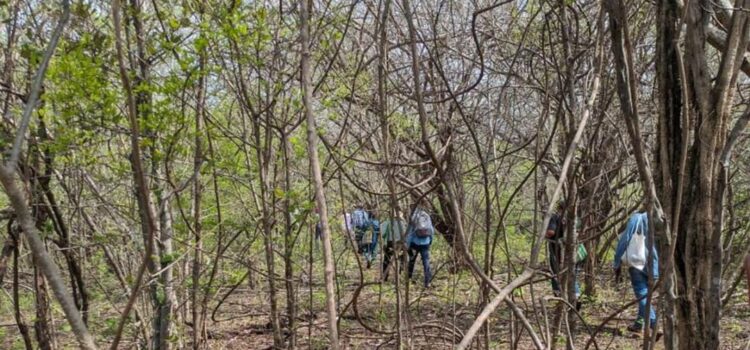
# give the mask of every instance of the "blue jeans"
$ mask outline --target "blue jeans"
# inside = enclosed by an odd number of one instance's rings
[[[410,243],[408,251],[409,258],[408,275],[411,280],[413,273],[417,256],[417,254],[421,255],[424,271],[424,284],[426,288],[429,284],[431,279],[430,256],[430,245],[419,245],[412,243]]]
[[[372,240],[369,246],[369,250],[366,254],[367,259],[370,261],[374,261],[377,256],[378,251],[377,250],[379,238],[379,232],[374,230],[373,229]]]
[[[629,271],[632,286],[636,297],[639,298],[638,315],[635,323],[643,323],[647,304],[648,284],[648,277],[647,273],[636,268],[630,266]],[[651,304],[650,313],[650,325],[653,326],[656,322],[656,315],[654,306]]]

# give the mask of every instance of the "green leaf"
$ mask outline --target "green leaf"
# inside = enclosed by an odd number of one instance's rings
[[[180,22],[175,18],[171,18],[168,20],[168,24],[169,26],[172,30],[176,30],[180,28]]]

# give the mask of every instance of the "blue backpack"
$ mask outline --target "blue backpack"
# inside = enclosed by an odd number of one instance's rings
[[[359,208],[354,210],[352,214],[352,224],[354,228],[364,230],[368,228],[369,222],[369,216],[364,209]]]

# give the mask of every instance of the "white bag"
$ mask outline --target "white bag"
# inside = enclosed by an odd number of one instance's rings
[[[643,228],[642,220],[639,221],[629,242],[625,253],[622,259],[624,265],[636,268],[643,271],[647,263],[646,240]]]

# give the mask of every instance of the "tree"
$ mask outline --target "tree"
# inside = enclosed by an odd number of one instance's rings
[[[643,149],[638,123],[637,94],[633,64],[633,52],[625,19],[626,7],[619,1],[608,1],[618,79],[618,90],[623,111],[647,195],[647,203],[661,247],[666,259],[664,290],[668,301],[675,303],[666,307],[668,319],[675,310],[675,320],[667,322],[667,348],[693,349],[697,348],[716,349],[720,346],[719,329],[722,283],[722,244],[725,190],[731,150],[736,139],[729,136],[735,132],[730,127],[735,87],[750,35],[746,29],[747,17],[742,11],[733,12],[728,29],[729,35],[721,54],[720,64],[714,73],[710,67],[705,24],[710,20],[705,9],[715,8],[715,3],[689,3],[686,10],[685,54],[680,53],[677,38],[677,4],[662,4],[663,21],[659,28],[660,42],[659,59],[662,64],[659,70],[661,103],[659,123],[660,136],[659,141],[661,168],[654,173],[662,173],[661,198],[657,195],[654,179]],[[672,268],[674,268],[676,294],[686,296],[678,300],[672,296]],[[734,125],[737,132],[745,127],[744,116]],[[670,204],[666,213],[660,208],[663,201]],[[676,336],[672,337],[671,327],[675,327]],[[691,206],[682,206],[683,198]],[[643,348],[649,348],[650,342],[646,341]],[[654,244],[654,239],[649,237],[650,244]]]
[[[315,195],[315,201],[320,213],[320,221],[323,243],[325,274],[326,308],[328,319],[328,325],[329,347],[334,350],[339,349],[339,342],[337,324],[337,314],[335,298],[335,287],[334,280],[335,268],[331,240],[331,232],[328,217],[328,212],[324,187],[318,156],[317,143],[318,138],[315,118],[313,112],[310,64],[310,33],[309,22],[312,11],[311,2],[304,0],[300,0],[300,7],[301,59],[301,84],[305,117],[307,125],[307,137],[308,151]]]

